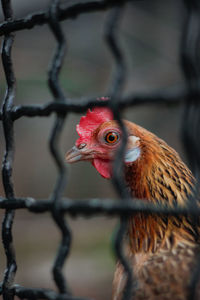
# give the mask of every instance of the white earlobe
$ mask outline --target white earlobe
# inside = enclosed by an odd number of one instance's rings
[[[135,161],[139,158],[140,154],[139,142],[140,138],[136,136],[129,136],[128,138],[127,149],[125,155],[125,161],[126,163],[130,163]]]
[[[137,142],[141,139],[139,137],[135,136],[129,136],[128,139],[128,145],[133,146],[133,147],[137,145]]]
[[[130,163],[135,161],[139,158],[140,154],[140,148],[138,147],[134,148],[133,148],[126,151],[125,156],[125,161],[126,163]]]

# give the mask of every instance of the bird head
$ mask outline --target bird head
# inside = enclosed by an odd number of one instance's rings
[[[81,117],[79,124],[75,127],[80,137],[76,142],[74,147],[66,153],[66,159],[68,163],[72,163],[80,161],[90,161],[100,174],[105,178],[110,178],[112,175],[112,161],[114,160],[116,152],[122,141],[122,133],[120,128],[117,122],[113,118],[113,113],[109,108],[105,107],[102,108],[98,107],[92,110],[88,109],[86,116]],[[124,159],[125,164],[129,164],[138,159],[140,155],[140,138],[128,132],[128,140],[127,147]]]
[[[191,192],[194,184],[194,179],[191,172],[182,161],[177,152],[161,139],[147,130],[127,120],[123,120],[128,137],[124,156],[123,160],[124,164],[124,175],[127,184],[130,188],[132,195],[138,198],[151,200],[155,202],[159,199],[172,205],[174,200],[181,205],[185,203],[185,200]],[[81,117],[80,121],[76,128],[79,138],[72,149],[67,152],[66,159],[68,163],[74,163],[80,161],[90,161],[100,174],[103,177],[108,179],[112,177],[113,162],[116,156],[116,152],[122,142],[122,132],[120,126],[114,118],[111,110],[106,107],[97,107],[92,110],[88,110],[85,116]]]

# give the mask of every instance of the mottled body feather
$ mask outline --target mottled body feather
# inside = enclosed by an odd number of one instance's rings
[[[179,245],[170,250],[168,249],[160,249],[153,253],[138,253],[133,255],[130,250],[129,255],[130,263],[132,264],[134,272],[134,280],[133,285],[134,287],[132,299],[137,300],[186,300],[189,292],[190,276],[193,269],[194,271],[195,262],[194,257],[197,250],[196,246],[187,245],[179,243]],[[113,282],[113,300],[117,300],[122,299],[122,296],[126,279],[122,266],[118,262]]]
[[[199,220],[194,219],[190,216],[167,216],[154,214],[138,213],[130,218],[129,223],[128,235],[129,245],[128,255],[134,271],[134,300],[142,300],[147,299],[152,300],[165,299],[182,300],[187,298],[191,275],[193,269],[195,264],[195,254],[199,249],[200,237]],[[176,151],[167,145],[164,141],[142,128],[126,121],[127,130],[142,139],[142,156],[132,165],[126,166],[125,171],[125,177],[133,197],[144,199],[140,201],[150,201],[154,203],[163,203],[172,207],[179,205],[182,206],[187,205],[187,199],[192,194],[195,181],[191,172],[182,161]],[[121,299],[125,280],[125,276],[121,265],[118,262],[113,283],[113,300],[117,300]]]

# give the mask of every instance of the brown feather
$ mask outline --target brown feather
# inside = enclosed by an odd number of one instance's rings
[[[167,216],[154,214],[138,213],[129,219],[129,227],[128,231],[129,241],[128,255],[133,266],[135,278],[135,300],[144,299],[172,299],[176,300],[181,299],[186,299],[188,291],[191,270],[195,262],[195,254],[199,248],[200,241],[199,236],[200,232],[199,221],[195,220],[190,216]],[[193,188],[195,180],[191,172],[179,157],[178,153],[155,135],[140,127],[130,122],[125,121],[129,134],[134,135],[140,138],[141,155],[137,161],[125,167],[125,178],[133,196],[140,199],[145,202],[150,201],[154,203],[161,203],[171,207],[178,206],[186,206],[188,197],[193,193]],[[122,294],[125,282],[125,277],[122,266],[118,262],[113,283],[113,300],[117,300],[121,299]]]

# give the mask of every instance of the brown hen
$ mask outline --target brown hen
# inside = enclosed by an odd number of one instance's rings
[[[190,216],[167,216],[155,214],[137,213],[129,219],[127,254],[133,267],[134,275],[134,300],[156,300],[161,299],[180,300],[187,299],[192,271],[195,265],[195,254],[199,251],[200,237],[200,228],[199,221]],[[128,135],[128,141],[124,161],[124,169],[125,179],[133,197],[145,202],[162,203],[171,207],[187,205],[188,198],[193,192],[195,180],[191,172],[183,162],[176,151],[155,135],[141,127],[129,121],[124,121]],[[77,131],[80,137],[73,148],[67,154],[66,158],[69,163],[85,160],[89,160],[103,177],[108,178],[112,177],[112,162],[115,157],[115,153],[121,142],[121,130],[116,121],[114,121],[112,112],[107,108],[96,108],[92,111],[88,111],[77,126]],[[123,268],[118,261],[114,277],[112,299],[121,300],[126,279]]]

